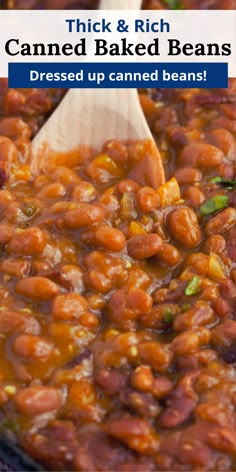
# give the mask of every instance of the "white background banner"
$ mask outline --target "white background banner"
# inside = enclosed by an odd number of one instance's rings
[[[158,64],[158,62],[196,62],[201,63],[224,62],[229,64],[229,77],[236,77],[236,11],[199,10],[191,11],[158,10],[144,11],[77,11],[60,10],[49,11],[13,10],[0,12],[0,52],[1,56],[0,67],[0,77],[6,77],[8,73],[8,62],[45,62],[50,63],[57,62],[66,63],[73,62],[77,63],[84,62],[149,62]],[[39,42],[42,46],[33,46]]]

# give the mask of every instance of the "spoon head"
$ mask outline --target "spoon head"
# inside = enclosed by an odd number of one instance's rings
[[[116,139],[124,141],[133,140],[153,139],[140,105],[136,89],[72,89],[66,95],[56,110],[39,132],[33,141],[33,156],[31,169],[34,175],[40,172],[49,172],[58,165],[66,165],[75,166],[91,158],[91,148],[100,151],[103,143],[109,139]],[[164,175],[160,154],[156,148],[156,160],[158,164],[159,185],[163,183]]]

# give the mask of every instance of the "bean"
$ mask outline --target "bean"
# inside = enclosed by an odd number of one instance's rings
[[[139,288],[147,292],[150,287],[151,287],[152,281],[150,274],[149,275],[143,270],[135,265],[129,269],[127,283],[126,281],[126,286],[127,290],[132,290],[134,287]]]
[[[137,311],[140,315],[144,315],[148,313],[152,307],[153,303],[152,297],[142,289],[134,287],[132,287],[126,297],[126,303],[127,307],[130,307],[133,311],[137,313]]]
[[[225,279],[225,280],[220,281],[220,290],[221,294],[225,299],[230,300],[235,300],[236,298],[236,285],[233,281],[229,279]]]
[[[120,203],[118,199],[115,195],[106,193],[105,193],[100,197],[99,202],[99,204],[103,207],[107,215],[108,214],[114,214],[120,207]]]
[[[51,110],[52,106],[52,99],[44,93],[38,89],[32,89],[27,97],[27,104],[32,114],[32,110],[33,108],[33,112],[37,114],[37,113],[42,114],[47,113]]]
[[[164,331],[169,328],[176,314],[178,314],[180,310],[178,305],[172,304],[162,304],[158,305],[154,305],[153,308],[148,310],[148,311],[140,320],[141,325],[146,328],[159,330]],[[170,318],[169,320],[168,315]]]
[[[18,151],[15,145],[9,138],[2,136],[0,136],[0,161],[4,161],[10,163],[16,162],[18,158]]]
[[[73,203],[69,201],[59,201],[55,203],[53,203],[50,207],[50,212],[54,214],[58,214],[77,209],[78,208],[78,204],[74,202],[75,203]]]
[[[225,348],[229,346],[234,342],[236,341],[236,321],[232,320],[226,320],[226,321],[217,326],[212,330],[211,343],[218,349]]]
[[[186,262],[187,266],[190,266],[191,268],[196,270],[199,274],[207,276],[209,275],[209,266],[210,260],[209,256],[200,252],[199,253],[195,253],[191,254],[187,257]]]
[[[34,276],[20,280],[16,285],[15,289],[17,294],[27,297],[40,300],[38,301],[45,301],[49,300],[58,294],[59,288],[55,283],[45,277]]]
[[[189,248],[193,248],[197,246],[201,241],[201,236],[202,238],[200,227],[199,228],[197,217],[193,210],[189,208],[178,208],[169,214],[168,220],[168,224],[171,234],[174,239],[180,243],[185,247]]]
[[[233,180],[234,178],[234,165],[233,161],[232,163],[226,162],[224,162],[220,164],[217,169],[219,176],[220,176],[227,180]]]
[[[135,321],[142,316],[148,313],[152,307],[153,302],[152,297],[145,292],[145,291],[138,288],[132,287],[128,293],[123,289],[117,290],[113,293],[110,301],[109,310],[109,315],[113,322],[117,324],[120,328],[125,329],[130,329],[135,326]]]
[[[236,227],[234,226],[230,229],[229,233],[229,237],[227,243],[227,251],[228,255],[233,262],[236,262]]]
[[[133,387],[137,389],[145,392],[146,391],[150,391],[152,387],[154,379],[150,366],[145,365],[141,365],[135,369],[131,376],[131,383]]]
[[[23,138],[29,140],[31,137],[32,132],[31,131],[30,126],[24,121],[20,118],[14,117],[7,117],[9,118],[5,118],[0,121],[0,134],[5,136],[14,140],[18,138]]]
[[[216,321],[216,318],[212,309],[206,302],[197,302],[194,307],[179,315],[175,317],[174,321],[173,326],[176,331],[185,331],[189,329],[192,329],[212,323]]]
[[[95,387],[92,383],[90,379],[83,378],[78,381],[75,381],[70,385],[68,394],[67,407],[68,410],[75,414],[83,411],[83,416],[89,420],[91,416],[92,412],[86,411],[88,404],[92,410],[95,405],[96,397]]]
[[[170,267],[171,267],[175,266],[181,262],[182,258],[181,254],[180,253],[177,248],[170,244],[163,242],[162,247],[156,256],[156,260],[161,262],[161,263],[165,264]]]
[[[185,200],[188,200],[193,207],[195,209],[196,209],[203,203],[205,199],[205,195],[204,194],[198,187],[193,186],[189,186],[183,191],[182,195]]]
[[[234,137],[228,130],[223,128],[218,128],[220,129],[215,129],[209,132],[209,142],[214,145],[221,149],[225,156],[230,160],[234,160],[234,158],[236,150],[236,145]]]
[[[4,111],[8,114],[12,114],[20,111],[25,104],[26,103],[26,99],[25,95],[21,92],[15,89],[11,89],[7,91],[4,104]],[[8,84],[4,85],[7,86],[7,85]]]
[[[72,170],[67,167],[59,166],[54,171],[51,176],[52,180],[53,180],[60,183],[64,185],[77,184],[79,183],[81,179],[80,178],[75,171]]]
[[[128,253],[133,259],[140,260],[148,258],[153,256],[159,252],[163,245],[163,241],[157,234],[153,233],[154,234],[150,234],[140,235],[134,236],[128,240],[127,245]]]
[[[155,290],[153,293],[153,298],[154,302],[158,304],[166,301],[166,298],[168,294],[168,289],[166,288],[162,288]],[[176,301],[175,298],[174,296],[174,301]],[[181,297],[180,295],[179,300]]]
[[[2,260],[0,263],[0,272],[2,272],[15,277],[20,278],[27,277],[29,274],[31,267],[31,262],[26,260],[10,258],[9,258]]]
[[[149,420],[149,422],[151,418],[156,418],[161,415],[162,410],[161,406],[156,402],[152,395],[153,394],[137,391],[128,387],[120,391],[119,397],[121,404],[125,407],[133,411],[138,415],[143,417]]]
[[[116,185],[115,189],[118,194],[122,196],[124,193],[131,192],[135,193],[140,189],[140,185],[136,182],[132,180],[128,179],[122,179],[124,180],[120,180],[120,182]]]
[[[218,148],[210,144],[202,143],[194,143],[186,146],[180,155],[179,162],[181,164],[194,167],[204,168],[206,167],[213,168],[221,163],[223,159],[223,155],[222,151]]]
[[[220,295],[219,288],[217,285],[211,285],[203,289],[203,290],[201,294],[201,300],[205,300],[207,301],[214,302],[219,296]]]
[[[231,118],[232,120],[236,119],[236,111],[235,104],[233,103],[226,103],[228,102],[221,104],[221,109],[222,109],[226,117]],[[223,2],[225,9],[228,9],[228,5],[232,4],[231,3],[231,1],[227,1],[229,2]],[[232,86],[231,90],[233,91],[234,89]],[[231,9],[230,7],[229,9]]]
[[[196,406],[197,401],[197,397],[193,388],[193,384],[196,380],[196,377],[200,375],[198,371],[186,373],[184,376],[179,382],[175,388],[171,393],[168,398],[167,408],[165,410],[162,414],[159,421],[161,426],[168,429],[178,426],[188,420],[193,410]]]
[[[66,226],[71,229],[75,229],[84,227],[90,225],[94,223],[100,223],[104,217],[104,210],[101,206],[85,203],[81,203],[79,207],[74,210],[66,211],[64,215],[64,222]]]
[[[201,346],[207,345],[210,340],[210,332],[206,328],[202,327],[192,330],[187,330],[175,337],[171,344],[171,349],[175,355],[179,356],[180,355],[187,355],[190,353],[194,352]]]
[[[52,301],[52,312],[53,316],[57,319],[64,320],[72,320],[81,316],[88,308],[88,303],[84,297],[76,293],[70,293],[68,294],[59,295]]]
[[[96,195],[96,190],[92,184],[88,182],[84,181],[82,181],[76,185],[73,190],[71,198],[75,201],[78,202],[83,202],[87,203],[95,199]]]
[[[1,244],[5,244],[9,242],[12,239],[16,232],[16,230],[13,225],[5,223],[1,223],[0,228],[0,242]]]
[[[13,343],[13,349],[16,354],[20,356],[29,361],[36,361],[41,360],[39,361],[45,362],[49,360],[53,352],[54,347],[52,343],[39,336],[35,336],[28,334],[22,334],[15,339]]]
[[[34,256],[42,253],[46,245],[46,238],[44,232],[39,228],[36,227],[23,230],[15,235],[11,240],[7,246],[7,251],[10,253],[28,256]]]
[[[64,185],[60,183],[51,183],[47,185],[42,187],[40,191],[37,194],[37,198],[44,200],[45,199],[58,199],[63,198],[66,194],[66,189]]]
[[[127,380],[125,374],[122,373],[118,371],[102,368],[104,369],[100,369],[96,375],[95,380],[96,384],[101,388],[103,392],[109,395],[119,395],[119,394],[124,387]]]
[[[82,269],[77,265],[68,264],[61,267],[60,272],[60,283],[71,290],[76,292],[77,293],[81,293],[85,290],[84,281],[84,275]]]
[[[209,256],[202,253],[195,253],[188,256],[186,263],[195,268],[198,273],[205,275],[212,280],[216,281],[220,281],[226,278],[226,268],[223,262],[221,257],[216,254],[212,253]],[[202,283],[202,288],[204,288],[204,283]]]
[[[226,242],[223,236],[219,235],[212,235],[207,238],[204,244],[203,249],[207,254],[210,254],[212,252],[216,254],[218,254],[225,250],[226,246]]]
[[[59,391],[52,387],[35,385],[25,388],[18,392],[15,398],[16,408],[21,414],[26,415],[31,417],[54,411],[59,409],[62,403],[62,399],[61,395]]]
[[[106,304],[105,300],[103,296],[99,294],[94,293],[92,294],[87,296],[87,299],[89,306],[90,309],[93,310],[100,312],[104,309]]]
[[[2,312],[1,311],[0,322],[0,331],[1,335],[9,334],[10,333],[20,331],[25,329],[26,323],[26,319],[25,315],[21,312],[10,310],[6,310]]]
[[[155,397],[159,399],[166,397],[171,391],[173,389],[173,385],[171,381],[167,377],[163,376],[162,376],[158,378],[155,378],[152,386],[152,392]]]
[[[94,230],[89,230],[82,235],[82,240],[96,246],[99,246],[109,251],[115,252],[119,252],[123,250],[126,244],[126,240],[124,234],[119,230],[103,224],[94,228]]]
[[[128,414],[123,414],[118,418],[112,418],[108,419],[104,425],[104,429],[106,433],[124,443],[130,448],[133,449],[141,454],[153,454],[158,448],[159,444],[159,440],[156,434],[152,429],[147,420],[133,416]]]
[[[11,202],[15,200],[15,197],[10,191],[6,190],[0,190],[0,207],[5,208]]]
[[[49,263],[52,268],[56,266],[57,264],[61,263],[62,257],[62,253],[59,246],[55,243],[50,243],[52,244],[46,244],[46,245],[43,252],[42,257]],[[71,243],[71,247],[70,251],[72,255],[73,253],[73,247]]]
[[[205,226],[205,231],[208,236],[214,234],[223,234],[229,230],[236,222],[236,209],[229,207],[219,213],[208,221]]]
[[[174,143],[174,145],[181,145],[181,146],[189,144],[200,140],[202,136],[201,131],[197,129],[186,128],[178,125],[179,126],[171,126],[170,130],[169,128],[168,130],[168,134],[170,141]]]
[[[148,212],[152,211],[156,209],[160,206],[160,198],[158,194],[153,188],[147,186],[143,186],[137,193],[137,201],[139,208],[141,212]]]
[[[32,270],[34,274],[34,275],[51,276],[53,272],[53,277],[57,278],[58,273],[58,271],[56,275],[55,272],[52,271],[50,264],[46,262],[41,261],[36,259],[32,263]]]
[[[209,364],[217,359],[217,352],[212,349],[208,349],[204,348],[204,349],[199,348],[201,349],[195,351],[192,353],[186,355],[180,356],[176,359],[176,365],[177,369],[185,369],[183,370],[196,369],[208,366]]]
[[[110,140],[104,143],[102,150],[105,154],[106,152],[115,162],[123,164],[124,162],[125,164],[128,159],[128,153],[127,146],[119,141],[115,140]]]
[[[190,167],[184,167],[186,168],[181,168],[176,170],[174,174],[176,176],[175,177],[180,185],[187,184],[192,184],[198,182],[200,182],[202,179],[202,172],[198,169],[197,169]]]
[[[152,368],[156,371],[160,373],[165,373],[171,365],[173,358],[172,354],[168,347],[156,341],[147,341],[139,345],[139,354],[142,362],[150,364]]]
[[[12,181],[16,182],[16,183],[20,181],[23,182],[29,182],[31,178],[31,173],[30,168],[28,165],[24,165],[20,164],[19,167],[18,165],[12,174]]]
[[[86,269],[86,285],[95,292],[99,292],[104,294],[121,285],[127,277],[127,272],[126,272],[123,260],[117,257],[113,257],[100,251],[93,251],[88,254],[84,260]]]
[[[219,296],[218,298],[213,301],[212,306],[217,316],[224,320],[226,318],[232,315],[233,310],[231,306],[228,301],[224,299],[225,298]]]
[[[47,175],[40,175],[34,178],[33,185],[35,189],[39,189],[43,187],[45,185],[49,184],[51,181],[50,177]]]
[[[235,444],[236,440],[236,436],[235,431],[231,428],[221,427],[223,428],[219,428],[212,434],[208,435],[207,440],[207,442],[210,446],[218,451],[225,453],[234,455],[236,452],[236,448]]]
[[[236,283],[236,269],[233,269],[230,274],[234,282]]]
[[[108,154],[99,154],[86,166],[85,171],[86,176],[88,177],[90,181],[98,185],[109,184],[116,178],[123,176],[124,173],[121,167],[117,165],[115,161],[111,159]]]
[[[10,164],[6,161],[1,161],[0,159],[0,188],[2,189],[4,185],[5,185],[8,180],[10,176]],[[15,179],[15,175],[14,173],[14,177]]]
[[[158,114],[159,115],[155,122],[154,127],[154,129],[156,133],[160,133],[161,131],[162,130],[172,125],[173,126],[177,124],[178,122],[178,118],[176,109],[172,106],[166,106],[162,108],[160,113],[160,109]]]
[[[89,312],[82,314],[79,318],[79,324],[93,331],[94,330],[99,326],[99,319],[95,314]]]

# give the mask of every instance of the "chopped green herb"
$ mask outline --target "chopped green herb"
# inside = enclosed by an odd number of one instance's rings
[[[15,433],[17,432],[19,428],[16,422],[13,418],[9,417],[10,418],[7,418],[0,423],[0,431],[4,432],[3,433],[7,431],[5,430],[9,430]]]
[[[213,197],[204,203],[200,208],[200,213],[203,215],[208,215],[215,212],[216,211],[226,208],[228,204],[228,196],[220,195]]]
[[[223,180],[222,179],[221,184],[224,185],[231,187],[236,187],[236,180]]]
[[[183,9],[183,6],[180,0],[165,0],[165,2],[171,10],[172,9],[179,10]]]
[[[168,306],[165,310],[163,317],[164,322],[167,323],[171,323],[173,320],[173,316],[174,314],[171,308],[169,307]]]
[[[212,183],[220,183],[221,185],[228,186],[231,188],[234,187],[236,187],[236,180],[231,180],[223,179],[222,177],[218,176],[216,177],[214,177],[209,180]]]
[[[182,313],[188,311],[191,307],[192,306],[188,303],[186,303],[182,305],[181,310]]]
[[[194,276],[187,286],[185,290],[185,295],[189,296],[194,295],[198,293],[200,288],[200,281],[198,277],[196,276]]]
[[[214,177],[210,179],[210,182],[213,183],[217,183],[222,181],[222,177],[218,176],[216,177]]]

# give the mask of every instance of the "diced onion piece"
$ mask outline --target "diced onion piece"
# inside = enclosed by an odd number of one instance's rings
[[[132,221],[129,226],[128,233],[129,238],[133,237],[134,236],[142,234],[146,234],[146,232],[142,225],[138,222],[134,221]]]
[[[136,198],[135,193],[131,192],[125,192],[121,200],[121,215],[122,219],[128,220],[132,220],[136,219],[138,215],[136,207]]]
[[[221,280],[226,278],[225,269],[222,261],[218,255],[214,253],[212,253],[210,254],[209,263],[209,277],[213,279],[214,280]]]
[[[180,189],[177,181],[175,177],[173,177],[173,178],[161,186],[159,187],[157,191],[160,198],[160,203],[161,207],[164,207],[175,203],[179,201],[181,197],[180,194]]]

